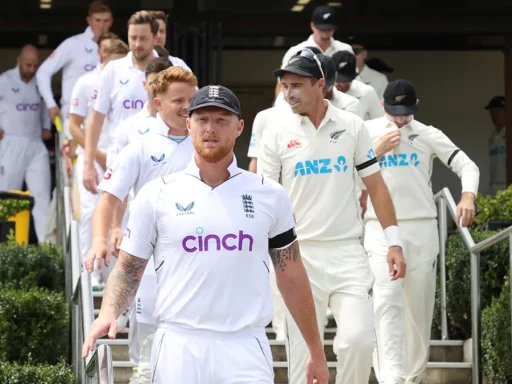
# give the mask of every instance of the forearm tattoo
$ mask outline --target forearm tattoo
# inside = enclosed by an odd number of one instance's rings
[[[147,264],[148,260],[133,256],[123,251],[121,251],[115,267],[111,273],[106,284],[102,304],[102,309],[107,308],[118,314],[123,313],[129,306],[134,299]]]
[[[285,271],[287,266],[291,262],[295,262],[299,259],[300,252],[297,240],[296,241],[286,248],[282,249],[270,249],[269,251],[271,259],[276,270]]]

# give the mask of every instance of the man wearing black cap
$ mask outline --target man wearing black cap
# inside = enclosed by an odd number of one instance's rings
[[[494,96],[489,102],[485,109],[489,111],[494,125],[495,129],[490,138],[489,143],[490,167],[490,193],[494,194],[499,191],[507,188],[506,171],[506,129],[505,125],[506,121],[505,108],[505,98],[502,96]]]
[[[98,338],[107,334],[112,338],[116,336],[117,317],[131,304],[149,259],[153,256],[158,282],[156,289],[154,315],[158,320],[158,329],[154,337],[152,382],[156,384],[179,383],[195,384],[214,383],[273,384],[272,356],[265,329],[271,319],[272,309],[268,269],[269,253],[276,271],[276,278],[285,302],[307,341],[310,356],[305,370],[309,383],[328,384],[328,372],[326,360],[317,326],[311,289],[296,240],[293,209],[286,192],[278,183],[238,168],[232,149],[244,126],[239,101],[232,91],[222,86],[206,86],[192,97],[186,123],[194,149],[193,159],[183,171],[155,179],[144,186],[134,200],[118,260],[107,282],[100,314],[91,327],[83,349],[83,357],[87,356]],[[163,162],[163,157],[153,161]]]
[[[380,383],[419,383],[426,369],[429,355],[430,335],[435,298],[436,274],[436,264],[439,247],[437,212],[431,185],[432,163],[435,156],[460,177],[462,186],[462,195],[457,208],[458,222],[463,228],[471,225],[475,216],[475,198],[478,192],[479,180],[479,170],[475,163],[440,130],[413,120],[419,104],[414,86],[406,80],[397,80],[390,83],[385,90],[383,104],[386,116],[365,123],[374,144],[384,179],[393,199],[408,267],[406,277],[399,281],[390,281],[386,257],[386,235],[377,219],[376,210],[380,204],[371,198],[367,206],[364,244],[375,279],[373,288],[377,345],[378,352],[375,356],[374,366]]]
[[[360,103],[361,112],[364,120],[374,119],[383,116],[384,112],[380,103],[379,97],[374,89],[370,86],[356,80],[357,74],[357,64],[355,55],[346,51],[340,51],[335,53],[332,57],[335,63],[337,71],[336,82],[336,88],[340,91],[357,98]]]
[[[366,253],[361,245],[362,229],[356,204],[354,178],[356,169],[374,199],[378,201],[379,221],[389,234],[389,278],[396,279],[405,275],[405,265],[401,252],[399,235],[391,199],[381,176],[370,138],[361,118],[335,108],[324,96],[324,72],[318,58],[308,50],[303,50],[289,60],[288,66],[273,73],[279,77],[293,114],[284,121],[280,119],[266,129],[263,135],[258,161],[258,171],[276,181],[280,180],[292,199],[297,220],[297,232],[304,263],[311,282],[320,332],[323,336],[325,312],[329,306],[339,326],[333,347],[338,359],[336,383],[341,384],[367,384],[369,379],[374,341],[373,305],[371,291],[373,280]],[[294,321],[287,315],[288,342],[289,384],[303,384],[305,380],[302,368],[307,359],[307,348]]]

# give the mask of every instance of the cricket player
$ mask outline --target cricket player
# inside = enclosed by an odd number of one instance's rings
[[[489,140],[490,172],[490,193],[494,195],[499,191],[507,188],[506,171],[506,128],[505,99],[503,96],[494,96],[489,102],[485,109],[489,111],[495,129]]]
[[[5,72],[0,75],[0,144],[0,191],[21,190],[24,180],[35,202],[32,212],[36,234],[39,242],[45,241],[46,226],[49,215],[51,184],[50,168],[48,151],[42,140],[52,139],[51,124],[43,101],[37,87],[35,75],[39,62],[39,54],[37,48],[31,45],[27,45],[22,48],[17,60],[17,66]]]
[[[479,171],[475,163],[440,130],[416,121],[413,117],[417,110],[418,100],[414,86],[405,80],[397,80],[390,83],[385,90],[383,104],[386,113],[385,117],[365,122],[374,145],[381,168],[381,172],[392,197],[399,225],[403,248],[407,263],[407,274],[404,279],[390,281],[386,257],[387,249],[386,234],[377,220],[378,202],[370,195],[366,216],[367,220],[364,243],[375,279],[374,289],[375,325],[377,340],[377,350],[374,366],[380,383],[420,383],[428,362],[432,319],[435,300],[436,274],[436,264],[439,247],[437,220],[437,211],[434,201],[431,183],[433,161],[436,157],[461,178],[462,194],[457,209],[458,221],[463,228],[471,225],[475,216],[475,200],[479,184]]]
[[[384,91],[386,87],[389,82],[386,75],[375,70],[369,67],[366,62],[368,58],[368,51],[363,44],[356,40],[352,40],[351,43],[357,62],[357,66],[358,74],[356,80],[361,82],[372,87],[376,92],[380,100],[383,97]]]
[[[192,160],[184,171],[157,179],[144,186],[134,201],[126,234],[123,240],[119,259],[107,284],[100,314],[92,326],[82,352],[85,358],[97,339],[107,334],[114,339],[116,331],[116,318],[133,300],[149,258],[153,255],[158,282],[154,315],[159,323],[153,346],[152,357],[153,383],[217,384],[224,383],[273,384],[272,356],[265,329],[272,317],[272,308],[268,269],[269,253],[274,264],[278,286],[307,343],[310,355],[307,367],[307,383],[328,384],[328,371],[325,356],[317,326],[311,290],[306,272],[302,263],[294,229],[295,223],[292,206],[283,188],[271,180],[238,168],[233,153],[234,142],[244,128],[238,99],[230,90],[221,86],[206,86],[192,98],[187,124],[195,151]]]
[[[71,37],[62,42],[41,65],[36,74],[37,84],[48,109],[51,121],[54,122],[56,116],[61,115],[65,137],[71,140],[71,134],[69,130],[67,119],[71,100],[71,95],[74,85],[82,75],[93,70],[100,62],[97,41],[101,34],[109,30],[113,22],[112,13],[109,7],[103,1],[97,0],[90,3],[87,20],[88,28],[82,33]],[[60,105],[60,110],[53,96],[51,84],[52,77],[62,69],[62,87]]]
[[[155,36],[158,30],[158,23],[153,15],[145,11],[139,11],[131,16],[128,22],[128,39],[130,51],[125,58],[111,62],[105,67],[101,74],[100,85],[97,90],[97,96],[87,125],[84,158],[84,165],[83,182],[86,189],[93,193],[97,193],[96,188],[99,182],[99,176],[93,164],[100,133],[106,116],[108,127],[112,127],[114,133],[119,123],[143,109],[144,104],[147,100],[147,94],[144,88],[145,71],[146,65],[154,58],[159,56],[153,49]]]
[[[384,115],[384,111],[381,106],[380,99],[375,90],[370,86],[356,80],[357,74],[357,67],[355,54],[345,51],[341,51],[335,53],[332,57],[335,63],[337,69],[336,82],[336,88],[340,91],[359,99],[363,120],[375,119]]]
[[[100,48],[102,59],[102,63],[92,71],[79,78],[73,89],[69,114],[69,126],[73,138],[77,144],[76,180],[81,181],[83,177],[84,161],[85,129],[95,98],[94,89],[99,85],[101,72],[108,62],[125,57],[129,51],[128,46],[122,41],[118,39],[112,40],[108,39],[100,42]],[[100,195],[89,192],[82,183],[78,182],[80,201],[80,248],[81,260],[84,260],[91,245],[92,239],[92,215]],[[106,157],[108,148],[112,140],[111,134],[108,128],[102,130],[98,144],[98,148],[95,154],[94,166],[99,175],[103,175],[106,168]],[[93,291],[99,291],[103,289],[102,275],[98,269],[91,274],[91,283]]]
[[[275,181],[279,180],[291,197],[297,220],[297,233],[304,264],[308,273],[312,288],[320,334],[323,335],[326,310],[330,307],[338,326],[333,348],[338,358],[336,384],[367,384],[371,370],[374,335],[372,290],[373,278],[361,240],[363,230],[357,208],[354,181],[356,170],[376,202],[378,218],[387,235],[388,257],[388,279],[397,279],[405,276],[405,263],[402,255],[400,238],[392,202],[379,170],[379,166],[364,121],[356,115],[337,109],[323,97],[324,75],[320,62],[310,50],[303,50],[290,60],[287,66],[274,72],[279,78],[294,115],[287,121],[279,120],[264,131],[260,147],[258,161],[258,172]],[[290,384],[300,384],[306,382],[302,368],[307,359],[307,348],[294,320],[287,315],[289,378]]]

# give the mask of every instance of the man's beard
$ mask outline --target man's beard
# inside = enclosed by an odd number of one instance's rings
[[[226,141],[222,143],[218,142],[216,148],[206,148],[206,144],[201,137],[197,139],[193,140],[193,143],[195,150],[199,156],[209,163],[216,163],[223,159],[232,152],[234,142]]]
[[[147,53],[146,52],[142,52],[138,53],[134,52],[133,55],[137,61],[143,61],[147,59],[151,52]]]

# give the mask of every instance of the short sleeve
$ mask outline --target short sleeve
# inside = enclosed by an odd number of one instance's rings
[[[256,116],[253,123],[252,128],[251,136],[248,153],[248,157],[253,158],[258,158],[258,147],[261,140],[262,134],[265,128],[267,121],[266,115],[268,110],[260,111]]]
[[[71,98],[71,102],[70,106],[69,113],[83,117],[87,115],[89,100],[92,95],[88,95],[85,90],[83,77],[81,77],[76,83],[72,91]]]
[[[297,237],[295,231],[295,219],[293,211],[293,206],[285,189],[280,185],[271,181],[266,181],[276,185],[275,186],[276,190],[274,195],[275,199],[274,206],[276,209],[273,220],[272,226],[269,232],[269,248],[274,249],[280,249],[285,248],[294,242]]]
[[[92,97],[93,101],[93,109],[98,112],[104,115],[107,115],[111,108],[111,102],[110,98],[111,92],[111,74],[113,70],[112,61],[105,66],[100,75],[100,80],[95,86]]]
[[[264,130],[261,141],[258,148],[257,167],[258,173],[276,182],[279,181],[281,173],[281,157],[280,157],[277,131],[276,127],[271,126]]]
[[[362,120],[356,124],[358,124],[357,133],[358,138],[355,153],[354,163],[359,176],[362,178],[369,176],[380,171],[380,167],[378,163],[375,151],[373,147],[370,135]]]
[[[157,238],[157,227],[155,211],[158,194],[160,189],[158,183],[154,182],[148,184],[142,188],[131,204],[128,224],[121,245],[121,250],[131,255],[145,259],[149,259],[153,253]],[[154,180],[161,182],[160,180]]]

